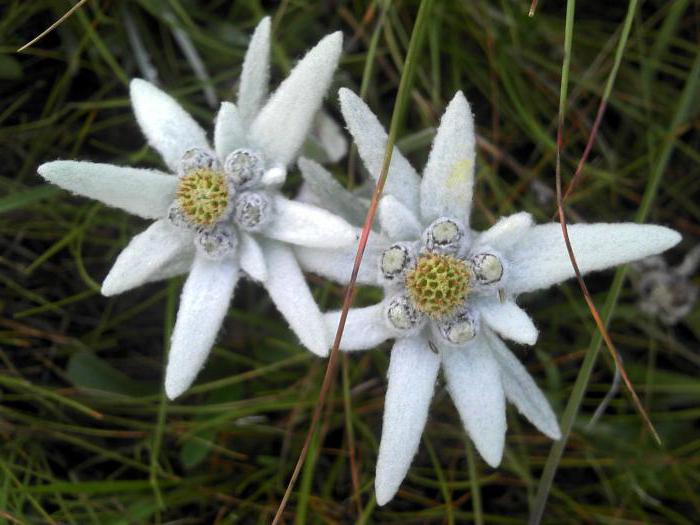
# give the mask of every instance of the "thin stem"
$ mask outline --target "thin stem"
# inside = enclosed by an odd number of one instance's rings
[[[553,444],[546,462],[538,488],[529,523],[537,525],[541,521],[553,480],[582,401],[597,357],[603,340],[601,332],[596,331],[591,340],[561,422],[562,438]],[[663,175],[676,143],[674,131],[686,118],[692,101],[697,91],[700,77],[700,52],[696,57],[670,126],[666,141],[653,169],[635,219],[639,223],[644,222],[648,215],[653,201],[657,193]],[[602,322],[607,326],[615,309],[622,287],[627,269],[623,266],[617,269],[601,314]]]

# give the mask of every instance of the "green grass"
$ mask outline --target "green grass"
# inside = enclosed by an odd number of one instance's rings
[[[263,14],[273,15],[273,85],[283,78],[300,54],[329,30],[344,31],[346,51],[333,89],[344,85],[362,93],[388,129],[419,2],[283,2],[272,6],[255,1],[91,0],[51,34],[20,55],[14,51],[49,26],[73,4],[62,0],[3,0],[0,14],[0,522],[82,524],[198,523],[269,523],[282,496],[309,424],[326,364],[300,349],[262,290],[249,282],[241,285],[207,367],[188,394],[169,404],[161,392],[165,345],[175,317],[181,281],[151,284],[114,298],[101,297],[98,287],[122,247],[146,224],[123,213],[42,184],[35,167],[49,159],[70,158],[159,167],[158,155],[146,147],[130,111],[126,83],[148,59],[164,87],[209,129],[214,112],[202,88],[211,86],[220,100],[231,98],[250,32]],[[372,482],[379,438],[388,354],[385,348],[340,360],[340,373],[284,519],[289,523],[525,523],[533,511],[544,508],[543,523],[695,523],[700,521],[700,409],[700,309],[671,329],[641,315],[625,269],[589,276],[586,280],[642,400],[664,443],[655,445],[628,396],[620,392],[593,428],[586,425],[610,387],[614,371],[576,283],[521,298],[542,332],[535,349],[514,348],[548,395],[570,438],[555,447],[510,408],[506,456],[499,470],[490,469],[467,443],[455,410],[440,383],[419,454],[396,499],[386,507],[375,506]],[[667,257],[677,262],[700,238],[699,113],[700,54],[697,4],[686,0],[641,2],[628,19],[628,2],[578,2],[573,18],[570,63],[564,68],[566,5],[542,0],[533,18],[528,17],[529,1],[433,2],[398,141],[417,167],[423,165],[438,118],[457,88],[465,91],[475,112],[480,147],[474,223],[481,229],[500,215],[526,209],[542,222],[552,219],[556,203],[539,197],[532,182],[554,189],[555,145],[562,74],[568,75],[561,168],[564,184],[570,180],[589,137],[601,97],[607,97],[607,110],[579,185],[567,202],[568,217],[584,221],[646,221],[669,225],[682,233],[685,241]],[[211,83],[197,77],[174,38],[174,28],[188,35],[207,68]],[[320,302],[339,305],[343,290],[313,278]],[[361,175],[355,156],[332,167],[342,182]],[[130,23],[139,30],[147,56],[135,51],[126,31]],[[337,97],[331,93],[325,107],[338,118]],[[372,302],[377,291],[362,289],[357,301]],[[626,46],[620,47],[626,19],[631,24]],[[301,181],[293,173],[288,188],[291,194]],[[353,467],[360,494],[353,494]]]

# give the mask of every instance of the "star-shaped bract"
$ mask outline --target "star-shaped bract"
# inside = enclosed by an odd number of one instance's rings
[[[440,367],[465,428],[481,456],[494,468],[502,459],[506,429],[505,402],[507,398],[538,429],[553,439],[561,437],[558,423],[546,399],[524,367],[502,342],[501,337],[523,344],[534,345],[539,334],[531,319],[514,301],[519,294],[547,288],[574,275],[558,223],[534,225],[530,214],[520,213],[503,218],[483,233],[471,230],[469,222],[474,182],[475,140],[471,110],[463,94],[458,92],[445,110],[422,179],[395,147],[379,212],[380,235],[373,234],[373,247],[363,264],[364,282],[371,281],[371,272],[376,269],[374,284],[384,287],[385,299],[377,305],[350,310],[340,347],[347,351],[369,349],[389,339],[395,340],[391,353],[382,433],[375,482],[377,501],[382,506],[394,497],[417,451]],[[666,250],[681,240],[679,234],[663,226],[624,224],[574,224],[567,228],[581,272],[600,270]],[[388,135],[364,102],[349,90],[340,91],[342,113],[367,170],[376,179],[381,170]],[[302,266],[332,278],[349,277],[353,250],[324,250],[300,248]],[[329,187],[328,173],[314,162],[299,162],[307,182],[320,188]],[[325,315],[329,332],[338,326],[339,311]]]
[[[103,283],[102,292],[109,297],[150,281],[162,279],[190,271],[183,289],[171,344],[165,382],[167,397],[176,398],[189,387],[206,360],[224,318],[241,271],[262,284],[304,345],[319,356],[327,354],[328,336],[321,315],[296,260],[291,244],[325,248],[348,246],[356,241],[356,228],[325,210],[286,199],[278,191],[286,176],[286,167],[292,162],[305,139],[335,71],[341,51],[342,35],[338,32],[323,38],[297,65],[273,95],[268,98],[270,39],[270,19],[262,19],[252,38],[242,68],[237,105],[224,101],[216,118],[213,150],[202,127],[171,97],[146,81],[134,79],[129,87],[135,116],[150,145],[159,152],[170,172],[75,161],[56,161],[43,164],[38,171],[46,180],[81,195],[87,196],[156,222],[128,243]]]

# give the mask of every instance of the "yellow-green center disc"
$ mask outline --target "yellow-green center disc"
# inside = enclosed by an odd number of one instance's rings
[[[406,274],[406,286],[410,296],[416,308],[425,314],[433,318],[440,318],[450,314],[462,304],[469,290],[470,274],[466,264],[461,260],[449,255],[430,253],[419,256],[415,267]]]
[[[223,173],[207,168],[201,168],[191,171],[179,179],[176,194],[178,204],[187,219],[200,226],[210,226],[220,220],[227,209],[229,204],[229,191]]]

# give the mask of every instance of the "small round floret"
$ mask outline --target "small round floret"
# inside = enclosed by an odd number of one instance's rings
[[[233,183],[238,187],[250,187],[256,184],[262,177],[264,170],[264,163],[261,157],[254,151],[247,149],[237,149],[228,155],[224,162],[224,170]]]
[[[421,314],[416,309],[407,296],[399,295],[391,299],[386,309],[386,315],[390,325],[399,330],[403,331],[412,330],[418,325],[421,320]]]
[[[397,243],[384,250],[381,256],[380,263],[380,269],[384,278],[390,281],[396,280],[404,276],[405,272],[414,260],[414,259],[408,247],[402,244]]]
[[[424,240],[425,248],[429,251],[434,251],[442,253],[456,253],[464,236],[464,228],[457,222],[451,219],[443,217],[434,221],[425,231],[424,236]]]
[[[234,221],[242,228],[249,231],[258,231],[264,227],[269,221],[272,215],[271,210],[272,205],[268,196],[263,192],[249,192],[240,193],[236,199],[234,217]]]
[[[489,253],[482,253],[471,257],[470,262],[473,271],[476,278],[480,284],[492,284],[501,280],[504,271],[502,263],[496,255]]]
[[[462,345],[473,339],[476,335],[477,331],[477,318],[475,314],[468,309],[457,313],[449,318],[439,322],[437,326],[440,334],[447,342],[456,345]]]

